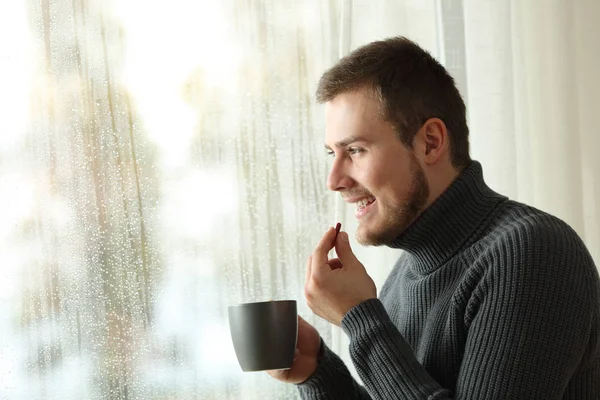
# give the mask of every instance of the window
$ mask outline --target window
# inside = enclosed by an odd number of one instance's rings
[[[297,389],[274,381],[264,373],[244,374],[237,364],[227,325],[227,306],[244,301],[289,298],[301,300],[306,260],[316,240],[333,220],[334,200],[324,187],[328,160],[322,153],[322,114],[315,112],[313,94],[319,74],[338,57],[337,26],[329,23],[332,15],[339,15],[337,2],[204,2],[180,0],[166,2],[79,0],[47,0],[39,2],[4,2],[0,8],[2,27],[0,74],[4,132],[0,141],[1,247],[4,258],[1,271],[0,356],[0,395],[13,399],[231,399],[263,399],[266,389],[276,398],[293,398]],[[323,322],[313,321],[326,336],[329,330]]]

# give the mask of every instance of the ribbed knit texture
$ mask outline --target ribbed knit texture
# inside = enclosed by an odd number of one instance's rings
[[[386,281],[378,298],[361,303],[348,312],[342,321],[342,328],[350,339],[350,356],[365,386],[356,383],[341,360],[323,344],[323,356],[313,377],[298,386],[302,399],[455,399],[484,400],[568,399],[579,400],[600,399],[600,278],[591,257],[577,234],[564,222],[537,209],[512,201],[492,191],[484,182],[480,164],[474,161],[392,246],[405,250]]]

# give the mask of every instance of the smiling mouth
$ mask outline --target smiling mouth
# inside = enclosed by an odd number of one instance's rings
[[[355,217],[358,219],[360,219],[370,212],[371,209],[376,201],[376,200],[373,196],[369,196],[362,199],[356,202],[356,206]]]
[[[375,200],[376,199],[372,196],[370,196],[360,200],[357,202],[356,203],[357,208],[356,209],[357,212],[365,208],[369,205],[373,203]]]

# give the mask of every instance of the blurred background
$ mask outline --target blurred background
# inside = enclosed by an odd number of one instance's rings
[[[473,158],[482,162],[486,179],[493,189],[561,217],[583,237],[598,265],[600,258],[600,141],[597,116],[600,105],[600,25],[600,2],[593,0],[219,0],[27,0],[0,2],[0,394],[1,399],[297,399],[296,388],[272,380],[264,373],[242,373],[234,354],[227,321],[227,306],[241,302],[291,298],[299,301],[299,313],[316,326],[329,345],[348,361],[346,336],[309,312],[302,295],[306,259],[327,227],[340,220],[352,238],[355,224],[352,211],[324,186],[330,162],[325,153],[323,107],[314,103],[314,92],[320,75],[342,56],[363,43],[404,34],[430,51],[454,76],[468,106]],[[355,251],[380,287],[400,252],[384,248],[362,248],[353,242]]]

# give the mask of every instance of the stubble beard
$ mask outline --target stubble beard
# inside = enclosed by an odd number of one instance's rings
[[[411,163],[411,178],[410,189],[406,199],[401,203],[391,205],[387,211],[382,204],[378,204],[379,210],[384,216],[383,220],[373,230],[361,229],[360,224],[356,234],[356,238],[359,243],[366,246],[376,246],[389,245],[398,239],[412,223],[413,223],[423,210],[427,202],[429,195],[429,186],[423,170],[418,163],[414,158]]]

